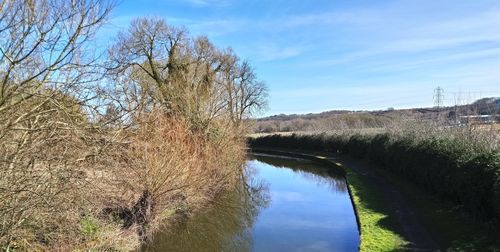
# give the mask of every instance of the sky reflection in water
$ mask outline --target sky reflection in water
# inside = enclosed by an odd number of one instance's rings
[[[220,200],[212,209],[185,222],[179,224],[169,232],[157,235],[152,245],[144,250],[151,251],[338,251],[357,251],[359,240],[356,221],[344,179],[339,172],[327,167],[323,167],[309,161],[265,155],[256,155],[247,162],[249,173],[247,180],[252,182],[253,187],[246,191],[236,190]]]
[[[252,233],[254,251],[357,251],[359,240],[355,217],[344,180],[341,176],[332,172],[330,168],[321,167],[309,161],[281,160],[267,156],[258,156],[253,160],[249,161],[249,165],[257,170],[257,176],[269,182],[269,190],[271,197],[271,201],[267,208],[261,210],[254,225]],[[285,166],[289,168],[277,168]]]

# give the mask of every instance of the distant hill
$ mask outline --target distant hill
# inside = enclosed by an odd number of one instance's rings
[[[460,116],[500,114],[500,97],[492,97],[488,98],[483,98],[470,104],[454,106],[443,107],[439,109],[435,107],[431,108],[393,109],[370,111],[331,110],[319,113],[297,114],[282,114],[265,117],[254,120],[254,132],[258,133],[265,132],[317,131],[349,129],[358,128],[380,128],[397,119],[407,118],[425,120],[436,120],[438,114],[441,119],[452,122],[458,120]]]

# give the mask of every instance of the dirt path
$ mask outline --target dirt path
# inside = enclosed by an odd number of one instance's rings
[[[430,234],[420,222],[412,209],[403,195],[397,190],[395,186],[391,184],[384,178],[376,174],[368,163],[343,156],[336,156],[328,155],[326,158],[334,162],[339,163],[359,174],[363,181],[364,182],[369,184],[383,195],[382,201],[390,206],[389,208],[392,212],[390,214],[394,216],[402,230],[404,237],[411,243],[409,249],[416,251],[440,251],[439,247]]]

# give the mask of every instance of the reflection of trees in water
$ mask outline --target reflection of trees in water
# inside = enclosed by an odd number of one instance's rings
[[[306,171],[299,170],[295,170],[293,171],[297,173],[309,180],[311,180],[315,182],[319,185],[324,186],[328,188],[333,191],[340,192],[345,192],[347,191],[347,187],[345,179],[340,179],[327,176],[320,175]]]
[[[309,180],[315,181],[319,185],[325,186],[334,191],[341,192],[346,192],[347,188],[346,181],[344,177],[344,171],[340,169],[336,169],[335,167],[328,167],[309,160],[276,156],[264,154],[259,154],[252,157],[257,160],[271,165],[278,168],[285,168],[290,169],[304,177]]]
[[[267,185],[261,182],[257,181],[253,177],[254,172],[252,168],[248,168],[243,177],[242,183],[233,190],[227,192],[218,199],[206,212],[196,214],[191,218],[176,224],[174,227],[169,228],[170,231],[157,235],[150,246],[144,250],[148,251],[247,251],[251,250],[252,241],[251,232],[251,227],[260,209],[266,207],[269,201],[269,191]]]
[[[180,221],[165,232],[157,235],[150,246],[144,249],[149,251],[250,251],[252,246],[251,228],[259,211],[269,203],[269,187],[264,183],[256,179],[256,170],[249,164],[242,177],[242,182],[232,190],[225,193],[208,209],[203,213],[199,213],[184,221]],[[326,167],[311,161],[273,157],[267,155],[263,156],[259,155],[255,159],[279,168],[289,168],[307,179],[312,180],[333,190],[342,192],[346,191],[346,185],[342,171],[331,167]]]

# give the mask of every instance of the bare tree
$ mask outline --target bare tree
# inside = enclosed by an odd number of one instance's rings
[[[110,200],[117,199],[116,205],[129,207],[130,203],[136,201],[136,205],[148,199],[154,203],[147,211],[137,210],[136,221],[144,228],[138,235],[142,236],[154,210],[167,206],[174,196],[190,202],[205,202],[219,194],[238,178],[244,155],[243,142],[233,126],[239,126],[242,120],[264,105],[265,86],[257,79],[253,70],[246,62],[241,62],[231,51],[218,49],[205,37],[190,38],[185,30],[169,26],[161,19],[136,19],[127,31],[120,33],[117,42],[109,51],[109,61],[104,62],[94,51],[93,39],[110,12],[112,5],[104,0],[45,0],[33,1],[9,0],[0,2],[0,246],[9,248],[10,244],[22,241],[28,242],[27,248],[44,250],[61,241],[81,242],[80,222],[84,216],[97,216]],[[162,156],[168,146],[171,156]],[[48,247],[33,247],[29,244],[44,244]]]
[[[228,107],[231,119],[236,126],[240,126],[241,122],[253,114],[261,111],[266,108],[267,90],[266,86],[262,81],[258,80],[253,69],[251,67],[247,61],[244,61],[240,64],[235,64],[236,69],[234,78],[226,84],[228,97]]]
[[[119,77],[124,76],[128,77],[125,81],[130,81],[145,93],[149,93],[151,97],[143,97],[160,101],[165,108],[170,111],[175,110],[175,94],[174,89],[180,86],[177,80],[182,75],[181,73],[186,67],[186,62],[182,62],[182,55],[185,50],[188,43],[185,30],[173,28],[166,25],[166,23],[160,19],[147,19],[143,18],[134,20],[131,24],[128,30],[119,33],[116,44],[109,50],[110,66],[110,73]],[[124,80],[118,80],[120,85]],[[143,108],[151,110],[153,108]]]
[[[231,49],[225,50],[217,49],[206,37],[190,38],[185,30],[169,26],[161,19],[149,19],[141,18],[133,21],[128,30],[119,34],[116,44],[109,50],[110,60],[110,72],[117,76],[128,76],[124,79],[115,78],[119,87],[128,86],[133,86],[132,90],[140,90],[141,95],[133,95],[141,98],[136,104],[150,104],[141,108],[149,111],[160,104],[168,113],[180,115],[187,118],[191,123],[204,129],[216,118],[230,118],[235,126],[239,126],[241,121],[251,114],[265,107],[266,89],[265,85],[257,79],[254,71],[247,62],[241,62]]]
[[[78,160],[94,150],[85,148],[88,139],[81,130],[88,128],[89,118],[93,105],[91,101],[96,95],[95,86],[91,83],[100,78],[98,68],[98,56],[91,53],[88,47],[97,30],[104,22],[111,8],[111,4],[98,0],[63,1],[59,0],[41,0],[33,1],[8,0],[0,2],[0,200],[0,245],[21,238],[23,230],[37,228],[46,233],[57,232],[54,228],[42,229],[58,221],[58,216],[68,213],[60,210],[73,208],[79,194],[72,194],[78,186],[82,186],[85,181],[80,170],[81,166]]]

